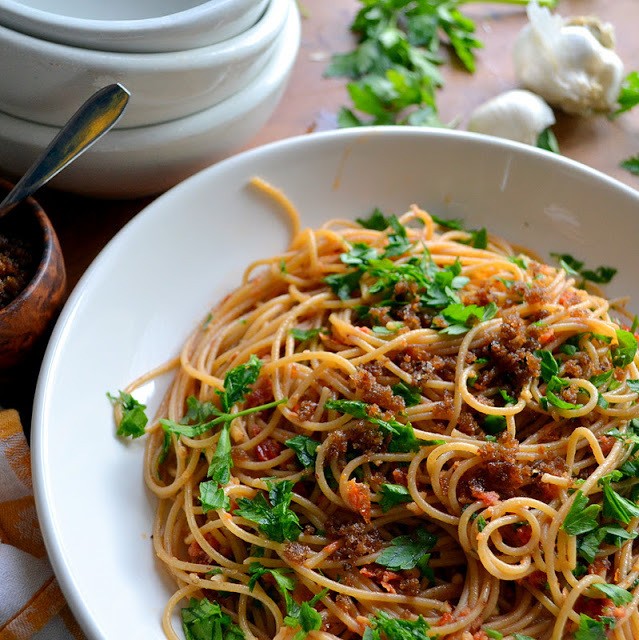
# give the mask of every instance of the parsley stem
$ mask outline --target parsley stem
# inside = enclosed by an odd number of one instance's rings
[[[282,399],[274,401],[273,402],[242,410],[234,414],[225,414],[227,420],[236,419],[234,418],[240,417],[275,407],[288,401],[288,398],[282,398]]]

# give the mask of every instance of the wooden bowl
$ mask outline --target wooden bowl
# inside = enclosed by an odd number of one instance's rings
[[[0,307],[0,370],[16,365],[24,359],[34,345],[46,332],[61,307],[66,291],[66,274],[63,257],[57,236],[51,222],[40,205],[32,198],[28,198],[20,204],[0,221],[0,233],[27,240],[31,243],[34,256],[39,259],[34,275],[18,295],[4,307]],[[10,189],[12,185],[0,179],[0,193],[3,197]]]

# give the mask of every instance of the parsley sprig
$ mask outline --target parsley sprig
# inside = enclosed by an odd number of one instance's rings
[[[135,399],[131,394],[119,390],[117,397],[107,392],[107,396],[114,406],[120,409],[122,416],[118,425],[117,434],[124,437],[138,438],[145,434],[145,429],[148,419],[145,412],[146,406]]]
[[[596,620],[582,613],[580,616],[579,626],[574,635],[574,640],[607,640],[608,637],[607,630],[610,626],[612,621],[608,620]]]
[[[317,448],[322,444],[318,441],[308,436],[298,435],[285,441],[285,445],[289,448],[295,451],[298,461],[306,468],[310,468],[314,467],[317,454]]]
[[[620,481],[639,478],[639,465],[635,459],[629,459],[620,468],[602,477],[598,482],[603,491],[602,504],[590,503],[589,499],[579,490],[575,492],[573,503],[562,524],[562,529],[569,535],[577,536],[577,552],[589,565],[594,561],[602,543],[621,547],[624,543],[637,537],[637,532],[623,527],[631,522],[633,518],[639,517],[639,506],[633,501],[637,497],[631,492],[631,499],[621,495],[628,490],[627,484],[620,485]]]
[[[414,535],[399,536],[391,540],[389,545],[377,556],[376,563],[388,568],[393,571],[413,569],[417,567],[429,579],[433,578],[432,570],[428,566],[432,549],[437,541],[437,536],[419,528]]]
[[[230,474],[233,463],[231,453],[230,426],[233,420],[239,417],[276,407],[287,400],[283,399],[232,413],[233,407],[244,401],[252,386],[257,381],[263,364],[255,355],[251,355],[248,361],[229,370],[225,375],[223,391],[217,390],[221,408],[209,401],[202,402],[192,395],[187,398],[187,412],[179,422],[161,418],[160,423],[166,433],[173,433],[192,438],[203,434],[220,425],[219,437],[207,471],[207,480],[200,483],[200,500],[203,512],[219,509],[229,509],[230,502],[223,489],[230,479]]]
[[[559,395],[563,389],[571,384],[570,380],[559,376],[559,364],[552,353],[547,350],[538,350],[533,353],[540,361],[540,376],[542,380],[546,385],[545,395],[540,398],[540,402],[543,408],[547,410],[549,405],[562,409],[580,409],[583,405],[578,403],[571,403],[566,401]]]
[[[252,563],[249,568],[250,579],[248,585],[251,591],[259,579],[266,574],[270,574],[275,581],[278,588],[284,597],[287,615],[284,619],[284,624],[290,627],[301,629],[293,636],[292,640],[304,640],[309,632],[321,628],[322,618],[315,608],[316,604],[328,593],[328,589],[322,590],[311,599],[300,604],[294,600],[291,594],[295,587],[295,580],[286,574],[290,569],[267,568],[258,563]]]
[[[265,480],[268,490],[268,501],[262,492],[257,493],[254,499],[238,498],[237,503],[238,507],[233,513],[257,524],[260,531],[273,541],[280,542],[297,540],[301,530],[298,516],[290,507],[292,496],[293,482],[289,480],[284,480],[277,482],[270,480]]]
[[[379,502],[381,509],[385,513],[397,505],[407,503],[413,501],[410,492],[407,487],[399,484],[385,483],[381,485],[380,492],[381,496]]]
[[[178,422],[167,419],[161,419],[160,423],[165,431],[193,438],[209,431],[220,424],[225,425],[229,424],[236,418],[263,411],[277,406],[288,401],[283,399],[231,413],[232,408],[244,399],[259,376],[262,363],[255,355],[251,355],[247,363],[239,365],[227,372],[225,376],[223,391],[215,390],[220,399],[221,409],[211,402],[201,402],[193,396],[187,397],[187,414]]]
[[[431,640],[427,632],[430,628],[429,624],[421,615],[415,620],[408,620],[391,617],[383,611],[378,611],[370,621],[371,625],[364,633],[362,640]]]
[[[200,600],[191,597],[188,606],[181,609],[182,625],[186,640],[244,640],[245,636],[240,627],[233,623],[231,617],[223,612],[219,604],[210,602],[206,597]]]
[[[591,586],[611,599],[615,606],[622,606],[631,602],[633,598],[632,594],[627,590],[613,584],[601,583],[597,583]]]
[[[617,273],[617,269],[609,266],[600,266],[594,269],[585,268],[585,263],[575,258],[569,254],[560,254],[552,253],[551,256],[558,260],[559,264],[568,274],[580,279],[580,286],[583,286],[586,281],[592,282],[596,284],[608,284]]]

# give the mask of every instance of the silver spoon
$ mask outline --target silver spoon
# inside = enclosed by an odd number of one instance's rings
[[[128,102],[130,94],[120,83],[109,85],[97,91],[79,108],[59,132],[37,160],[32,165],[0,204],[0,219],[25,198],[32,194],[61,171],[99,139],[119,120]]]

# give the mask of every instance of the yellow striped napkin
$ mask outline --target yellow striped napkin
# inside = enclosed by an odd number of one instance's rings
[[[0,640],[62,640],[83,639],[84,636],[67,605],[49,564],[38,523],[33,496],[29,451],[18,413],[13,410],[2,410],[0,414]]]

